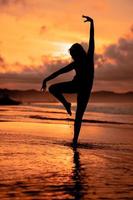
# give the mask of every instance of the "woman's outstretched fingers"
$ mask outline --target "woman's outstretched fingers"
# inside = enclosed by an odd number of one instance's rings
[[[85,20],[84,22],[90,21],[89,22],[93,21],[93,19],[92,18],[88,16],[83,15],[81,16],[86,19]]]

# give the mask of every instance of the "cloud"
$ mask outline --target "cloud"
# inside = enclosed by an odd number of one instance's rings
[[[94,89],[102,90],[106,90],[121,91],[121,92],[126,91],[133,91],[133,30],[132,26],[130,30],[130,32],[127,36],[119,38],[118,42],[116,44],[112,44],[105,47],[104,52],[101,54],[96,54],[95,57],[95,66],[96,64],[95,76]]]
[[[47,29],[45,25],[42,25],[40,28],[40,32],[39,30],[41,36],[42,35],[46,32]]]
[[[96,65],[95,73],[94,90],[107,90],[122,91],[133,90],[133,52],[133,30],[131,27],[130,33],[126,36],[119,38],[116,44],[112,44],[105,47],[103,54],[95,54],[95,67]],[[66,65],[71,61],[68,60],[64,60],[60,58],[54,58],[47,56],[42,56],[42,63],[39,65],[35,65],[33,64],[28,66],[22,64],[18,62],[12,64],[8,64],[4,59],[3,56],[0,56],[0,83],[6,82],[10,82],[16,84],[16,88],[18,83],[23,85],[25,82],[31,86],[36,84],[36,86],[40,84],[44,77],[46,77],[55,71]],[[60,76],[52,82],[71,80],[74,74],[69,72],[69,75]],[[81,43],[86,50],[88,49],[88,44],[84,42]]]
[[[46,56],[42,56],[42,64],[38,65],[29,65],[29,66],[21,64],[22,63],[17,62],[12,64],[8,64],[3,58],[4,57],[0,56],[0,83],[1,87],[6,87],[21,88],[25,89],[30,88],[34,88],[39,89],[41,85],[43,79],[48,76],[52,73],[64,66],[65,66],[69,63],[68,60],[63,60]],[[52,81],[53,83],[62,81],[66,81],[72,79],[73,75],[73,73],[69,73],[69,76],[62,76]]]
[[[0,0],[0,6],[5,6],[13,4],[21,4],[23,5],[27,2],[24,0]]]
[[[1,55],[0,57],[0,68],[5,68],[5,62],[3,57]]]
[[[131,27],[130,37],[123,37],[118,40],[117,44],[113,44],[106,47],[102,55],[97,55],[97,61],[96,66],[97,64],[96,74],[96,78],[97,80],[116,81],[131,81],[133,77],[132,78],[133,72],[133,32]]]
[[[1,16],[4,12],[4,17],[5,15],[14,17],[18,20],[20,17],[24,17],[27,12],[28,14],[28,10],[29,2],[26,0],[0,0],[0,14]]]

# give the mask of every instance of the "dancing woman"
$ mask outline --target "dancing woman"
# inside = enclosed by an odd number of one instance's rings
[[[64,82],[52,85],[49,88],[49,92],[55,96],[64,106],[68,114],[71,115],[71,103],[66,100],[63,95],[63,93],[77,93],[77,106],[74,125],[74,134],[72,146],[77,146],[77,143],[80,130],[83,116],[84,113],[89,100],[93,83],[94,75],[94,50],[95,46],[94,41],[94,24],[93,19],[87,16],[83,16],[85,19],[84,23],[85,22],[90,22],[90,34],[89,45],[87,53],[86,53],[81,45],[77,43],[73,44],[69,50],[71,56],[73,60],[71,63],[59,70],[55,72],[46,78],[44,80],[42,86],[42,90],[46,90],[46,83],[50,80],[56,77],[61,74],[66,73],[72,70],[75,70],[76,74],[72,81]]]

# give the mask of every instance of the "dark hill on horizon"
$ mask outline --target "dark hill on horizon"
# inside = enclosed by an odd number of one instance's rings
[[[57,102],[55,98],[48,92],[44,93],[43,92],[32,89],[33,90],[14,90],[4,89],[0,89],[0,95],[1,95],[5,94],[14,99],[18,101],[25,102]],[[107,91],[95,91],[97,92],[92,92],[92,94],[90,100],[92,102],[133,102],[133,92],[122,93],[118,93]],[[76,101],[76,95],[74,94],[66,94],[65,96],[67,97],[69,101],[74,102]]]
[[[22,103],[19,101],[17,101],[11,98],[8,94],[4,93],[2,93],[4,94],[0,93],[0,105],[19,105]]]

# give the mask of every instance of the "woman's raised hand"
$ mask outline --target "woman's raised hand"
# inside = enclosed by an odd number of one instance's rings
[[[91,17],[82,15],[83,18],[85,18],[85,21],[83,22],[92,22],[93,20]]]

